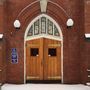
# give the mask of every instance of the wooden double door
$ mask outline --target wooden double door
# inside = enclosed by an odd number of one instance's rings
[[[40,39],[31,40],[26,42],[26,80],[61,80],[61,42],[59,41],[48,39],[44,38],[40,38]]]

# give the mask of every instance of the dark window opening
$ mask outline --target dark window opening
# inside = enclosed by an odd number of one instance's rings
[[[39,49],[37,48],[31,48],[31,56],[38,56],[39,52]]]
[[[48,56],[56,56],[56,48],[49,48],[48,51]]]

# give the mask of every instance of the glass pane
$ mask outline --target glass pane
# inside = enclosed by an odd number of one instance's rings
[[[40,34],[39,33],[39,20],[37,20],[34,24],[34,35]]]
[[[48,51],[48,56],[56,56],[56,48],[49,48]]]
[[[26,36],[32,36],[33,34],[33,27],[32,25],[28,32],[28,35]]]
[[[47,23],[47,28],[48,34],[53,35],[53,21],[52,23],[49,19]]]
[[[30,48],[31,56],[38,56],[39,53],[39,49],[37,48],[31,48],[31,50]]]
[[[47,18],[43,17],[41,19],[41,33],[46,33],[46,19]]]
[[[60,36],[59,33],[59,32],[56,26],[54,24],[54,35],[56,36]]]
[[[35,22],[34,23],[30,28],[27,35],[28,36],[36,35],[41,34],[47,34],[56,36],[60,36],[60,34],[57,27],[56,28],[56,24],[55,26],[54,23],[45,17],[41,17],[41,19],[39,19]]]

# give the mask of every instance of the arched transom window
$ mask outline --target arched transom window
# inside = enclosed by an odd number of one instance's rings
[[[49,34],[48,35],[60,36],[59,32],[55,24],[51,21],[45,17],[41,17],[41,18],[34,22],[34,23],[30,28],[28,32],[28,35],[26,36],[30,36],[42,34],[47,34],[45,35]]]
[[[28,29],[26,35],[26,40],[28,40],[32,39],[36,37],[46,37],[49,38],[47,37],[51,38],[50,37],[54,39],[55,39],[55,38],[59,40],[63,37],[62,36],[60,28],[58,30],[58,24],[56,24],[56,21],[52,19],[53,18],[46,16],[48,15],[42,15],[40,16],[34,20],[32,21],[34,22],[30,23],[30,26],[29,24]]]

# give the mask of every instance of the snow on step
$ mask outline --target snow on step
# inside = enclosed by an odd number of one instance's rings
[[[10,84],[6,84],[2,86],[1,90],[90,90],[90,87],[89,86],[81,85],[83,84],[73,85],[59,84],[28,84],[16,85]]]

